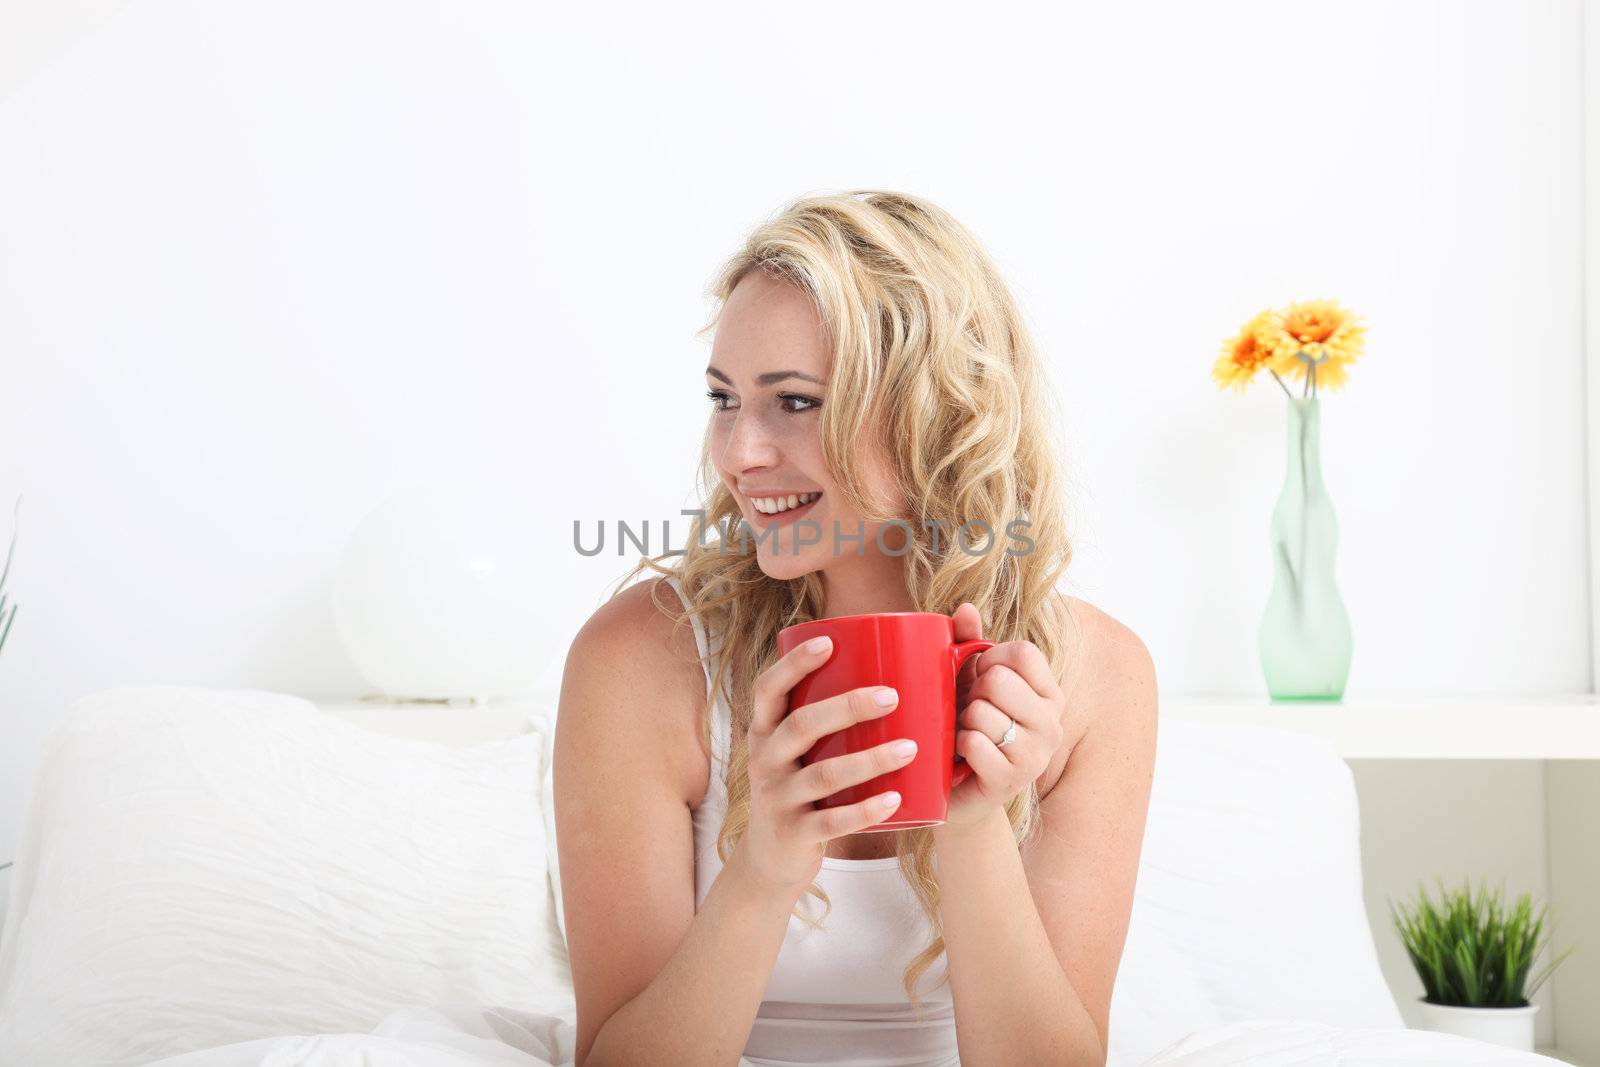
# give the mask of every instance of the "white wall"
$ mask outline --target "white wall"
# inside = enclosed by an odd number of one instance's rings
[[[120,682],[171,681],[333,695],[362,688],[335,640],[327,587],[340,547],[359,518],[394,488],[421,476],[487,470],[548,502],[552,632],[570,634],[627,560],[578,558],[568,546],[572,519],[663,518],[692,503],[692,463],[703,415],[702,287],[745,230],[794,194],[864,185],[909,189],[949,206],[991,247],[1031,314],[1068,410],[1079,549],[1070,588],[1135,627],[1154,652],[1165,693],[1263,693],[1254,641],[1269,582],[1266,527],[1282,474],[1282,397],[1269,382],[1242,399],[1218,392],[1207,376],[1219,340],[1262,305],[1329,295],[1366,313],[1372,340],[1348,390],[1324,404],[1326,476],[1341,520],[1339,571],[1357,636],[1349,692],[1551,692],[1589,689],[1581,302],[1579,2],[1011,5],[659,6],[287,2],[253,6],[145,1],[84,22],[84,35],[10,85],[0,104],[0,515],[24,493],[12,592],[22,607],[0,662],[0,859],[10,853],[42,734],[75,696]]]

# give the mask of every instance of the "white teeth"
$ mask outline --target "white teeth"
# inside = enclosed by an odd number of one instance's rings
[[[752,504],[757,511],[766,514],[780,513],[810,502],[816,499],[821,493],[802,493],[800,494],[791,494],[785,497],[751,498]]]

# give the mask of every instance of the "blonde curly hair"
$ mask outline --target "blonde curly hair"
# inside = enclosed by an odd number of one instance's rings
[[[719,306],[699,334],[713,330],[734,287],[756,268],[798,286],[815,304],[833,348],[828,396],[819,413],[823,453],[830,478],[865,522],[903,521],[910,536],[903,556],[906,586],[916,610],[949,614],[965,600],[979,607],[989,641],[1028,640],[1039,646],[1059,678],[1065,676],[1073,617],[1056,585],[1070,563],[1053,396],[1018,307],[986,252],[963,226],[937,205],[902,192],[860,190],[796,199],[755,229],[718,274],[709,292]],[[686,551],[642,559],[620,581],[613,596],[644,570],[677,577],[689,610],[654,602],[683,626],[695,615],[720,639],[711,697],[702,710],[702,730],[709,746],[712,701],[722,695],[733,723],[727,775],[728,807],[716,846],[725,863],[749,822],[748,744],[753,680],[777,658],[776,635],[784,626],[817,618],[824,608],[822,579],[816,571],[790,580],[771,579],[760,568],[755,554],[730,550],[717,539],[693,535]],[[931,827],[894,833],[900,866],[935,935],[903,972],[907,997],[920,1012],[917,980],[944,952]],[[994,532],[1021,518],[1033,547],[1024,553],[961,550],[932,531],[983,519]],[[715,471],[707,427],[699,473],[705,534],[742,521],[738,503]],[[906,504],[905,514],[893,514],[863,486],[858,447],[874,439],[886,452]],[[1019,847],[1035,828],[1039,808],[1033,783],[1005,807]],[[809,893],[832,910],[826,891],[813,881]]]

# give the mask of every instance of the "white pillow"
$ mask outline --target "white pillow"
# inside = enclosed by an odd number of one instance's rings
[[[542,808],[545,825],[545,838],[547,845],[547,860],[556,920],[564,953],[568,952],[563,896],[560,875],[557,829],[553,780],[555,721],[553,717],[546,721],[537,722],[536,728],[549,739],[545,749],[542,797]],[[570,966],[567,976],[570,983]]]
[[[1327,739],[1278,728],[1209,723],[1165,717],[1160,720],[1152,795],[1130,927],[1146,924],[1180,955],[1224,1023],[1253,1018],[1309,1020],[1337,1026],[1376,1028],[1405,1026],[1381,972],[1362,895],[1358,799],[1350,769]],[[1170,976],[1141,973],[1135,968],[1118,973],[1118,991],[1138,999],[1142,989],[1170,984]]]
[[[1145,921],[1142,904],[1136,891],[1126,939],[1113,990],[1108,1027],[1107,1067],[1137,1067],[1181,1037],[1222,1024],[1223,1019],[1200,984],[1193,967],[1155,924]]]
[[[530,728],[544,738],[542,762],[541,804],[544,826],[544,838],[552,904],[550,921],[552,942],[558,949],[560,977],[569,990],[572,986],[569,949],[567,942],[562,886],[561,886],[553,777],[556,718],[559,700],[555,694],[545,694],[539,699],[540,707],[530,717]]]
[[[0,1064],[134,1064],[211,1046],[273,1035],[368,1031],[397,1007],[457,1001],[539,1011],[571,998],[563,982],[565,954],[551,914],[542,796],[544,737],[538,732],[461,748],[380,734],[323,713],[307,701],[281,694],[175,686],[133,686],[97,692],[77,702],[48,740],[22,841],[0,955]]]

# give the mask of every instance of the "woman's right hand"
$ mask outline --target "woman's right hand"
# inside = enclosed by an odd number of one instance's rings
[[[888,790],[851,805],[817,809],[814,802],[908,764],[916,753],[895,754],[896,741],[802,765],[801,758],[820,738],[894,710],[899,695],[889,686],[866,686],[787,711],[791,688],[827,660],[832,650],[831,638],[818,637],[797,646],[760,674],[754,682],[752,720],[748,734],[748,769],[751,794],[748,826],[735,850],[749,873],[774,890],[800,892],[817,877],[828,840],[877,824],[890,816],[900,804],[900,795]]]

